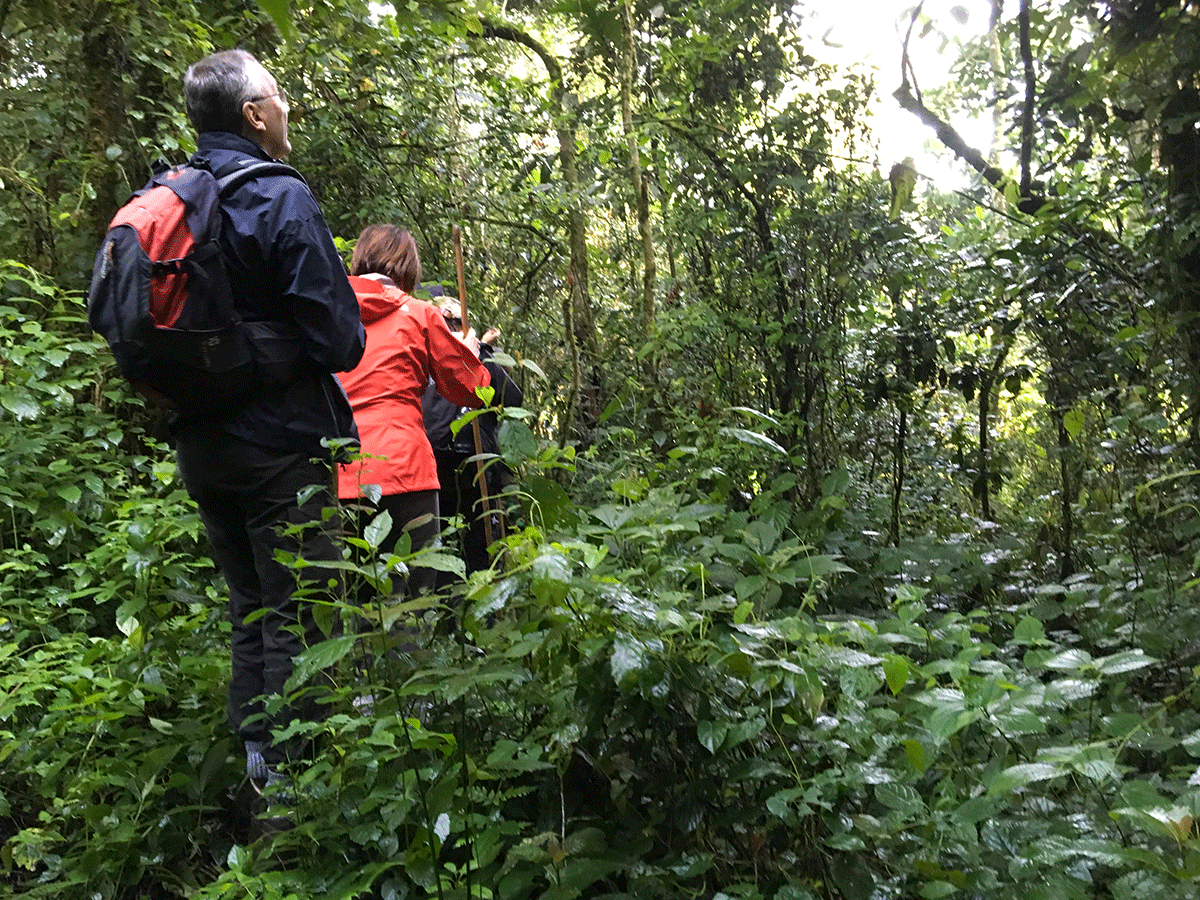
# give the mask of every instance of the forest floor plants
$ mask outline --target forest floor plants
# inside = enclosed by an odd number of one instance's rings
[[[1197,895],[1200,734],[1194,671],[1154,653],[1187,625],[1188,568],[1172,558],[1139,556],[1136,581],[1120,554],[1064,583],[1044,583],[991,530],[966,538],[931,534],[887,547],[871,536],[860,487],[843,471],[825,477],[819,497],[799,502],[792,460],[741,432],[694,433],[678,451],[589,458],[586,491],[572,483],[572,454],[536,446],[520,482],[524,506],[497,565],[430,602],[378,601],[368,631],[343,632],[301,658],[295,686],[330,668],[338,675],[325,721],[294,726],[322,749],[296,776],[296,828],[252,844],[241,809],[244,780],[239,753],[220,719],[228,665],[220,583],[202,552],[195,515],[175,482],[168,452],[86,390],[90,348],[19,275],[6,296],[4,340],[35,337],[51,370],[10,371],[1,429],[6,544],[0,579],[0,875],[12,894],[52,898],[267,897],[508,898],[730,897],[747,898],[1132,897]],[[382,587],[382,570],[418,561],[408,548],[379,552],[378,525],[340,571]],[[79,388],[36,429],[20,398],[34,376]],[[392,625],[423,616],[430,621],[415,649],[394,647]],[[348,601],[322,609],[329,623],[361,613]]]

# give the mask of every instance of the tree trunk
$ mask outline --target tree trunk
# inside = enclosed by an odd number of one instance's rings
[[[993,521],[990,500],[990,397],[993,386],[992,376],[987,375],[980,381],[978,422],[979,436],[978,461],[978,492],[981,504],[981,517],[986,521]]]
[[[893,477],[890,532],[893,545],[898,546],[900,541],[901,533],[901,510],[903,486],[905,478],[905,466],[907,427],[907,410],[900,409],[896,430],[892,465]]]
[[[559,441],[566,441],[573,427],[576,410],[581,407],[589,428],[599,416],[603,391],[601,359],[589,288],[589,270],[587,248],[587,217],[581,205],[574,120],[566,111],[564,78],[561,65],[555,56],[531,35],[510,26],[491,22],[485,19],[482,23],[485,37],[513,42],[529,48],[540,58],[548,73],[551,108],[559,146],[559,160],[567,201],[570,261],[568,274],[569,296],[564,301],[564,325],[568,330],[572,351],[573,381]]]
[[[655,322],[655,301],[656,263],[649,206],[648,179],[642,172],[637,135],[633,128],[632,105],[633,79],[635,64],[635,45],[633,0],[626,0],[623,4],[624,44],[621,71],[621,95],[622,123],[629,156],[630,187],[634,197],[643,254],[641,324],[647,339],[652,335]],[[653,374],[653,359],[647,355],[648,376]]]
[[[992,113],[992,132],[987,161],[991,166],[999,166],[1005,125],[1005,104],[1003,100],[1007,90],[1007,79],[1004,67],[1000,36],[1000,24],[1003,4],[1003,0],[992,0],[992,8],[987,37],[994,95],[991,105]]]
[[[1074,574],[1076,570],[1073,554],[1073,500],[1076,490],[1076,480],[1072,475],[1071,455],[1072,451],[1070,435],[1065,424],[1065,410],[1056,408],[1053,413],[1057,432],[1061,489],[1060,506],[1060,578],[1064,580]]]

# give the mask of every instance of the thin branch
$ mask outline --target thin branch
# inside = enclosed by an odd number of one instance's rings
[[[673,122],[664,119],[659,121],[669,129],[682,137],[708,158],[721,177],[752,206],[757,214],[763,215],[767,212],[766,208],[746,186],[743,180],[735,176],[724,159],[687,129]]]
[[[913,114],[926,125],[934,130],[939,141],[973,168],[999,192],[1005,193],[1012,179],[998,167],[989,164],[977,149],[969,145],[955,129],[930,110],[914,96],[906,81],[893,94],[902,108]],[[1020,192],[1017,207],[1020,211],[1029,214],[1037,213],[1046,203],[1046,197],[1031,192]]]
[[[481,20],[484,37],[501,39],[524,46],[534,52],[541,60],[547,71],[552,88],[561,88],[563,80],[562,68],[555,56],[542,44],[526,32],[485,18]]]
[[[901,90],[910,86],[915,95],[917,102],[923,105],[920,91],[916,81],[915,70],[912,64],[909,49],[912,33],[923,6],[924,0],[913,9],[902,47],[901,69],[902,83]]]
[[[1020,50],[1024,69],[1025,97],[1022,116],[1020,162],[1021,172],[1021,197],[1027,197],[1032,193],[1032,174],[1031,170],[1034,134],[1034,115],[1036,96],[1036,83],[1030,38],[1030,21],[1029,0],[1021,0],[1019,10],[1019,30]]]
[[[529,232],[543,242],[546,246],[559,253],[563,252],[563,247],[560,242],[537,227],[523,221],[498,218],[484,215],[471,215],[466,218],[472,221],[484,224],[489,224]]]

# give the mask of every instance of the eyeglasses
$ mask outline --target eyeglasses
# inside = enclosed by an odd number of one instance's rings
[[[269,94],[251,98],[247,102],[257,102],[274,97],[278,97],[283,104],[288,104],[288,96],[286,90],[280,86],[276,92]]]

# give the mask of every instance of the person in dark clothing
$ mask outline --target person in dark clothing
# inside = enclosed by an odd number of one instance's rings
[[[364,352],[365,334],[345,268],[315,198],[302,180],[286,174],[250,179],[222,201],[222,249],[231,268],[235,308],[245,320],[291,323],[303,361],[296,379],[262,391],[243,404],[210,416],[178,418],[172,425],[181,477],[200,514],[229,588],[229,612],[232,625],[228,712],[231,724],[246,745],[248,775],[257,787],[283,780],[281,768],[301,748],[271,739],[273,731],[297,719],[316,720],[322,709],[312,690],[278,711],[263,699],[282,696],[297,654],[324,637],[311,612],[313,601],[328,600],[340,592],[334,570],[308,564],[342,559],[333,526],[321,525],[321,508],[333,505],[330,440],[335,446],[357,446],[357,433],[350,406],[334,373],[354,368]],[[230,50],[204,57],[186,71],[184,87],[188,116],[199,137],[194,161],[215,171],[239,162],[278,159],[289,154],[287,95],[262,65],[246,51]],[[279,549],[305,560],[304,567],[289,566],[275,560]]]
[[[439,484],[439,506],[444,515],[461,515],[468,526],[460,533],[463,560],[468,574],[489,567],[488,528],[485,522],[479,471],[476,463],[467,461],[476,455],[473,426],[466,425],[455,436],[450,425],[470,409],[456,406],[430,385],[421,399],[426,433],[434,450]],[[493,405],[522,406],[524,394],[502,366],[492,360],[498,329],[488,329],[480,340],[479,358],[491,375],[491,384],[496,391]],[[508,471],[501,461],[485,461],[484,475],[490,501],[493,540],[499,536],[498,498]],[[499,454],[497,415],[493,411],[479,415],[482,454]],[[438,303],[452,332],[462,330],[461,309],[457,300],[444,296]],[[439,588],[450,582],[449,573],[439,573]],[[448,524],[444,517],[441,524],[443,531]],[[442,297],[440,288],[435,294]]]

